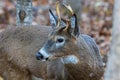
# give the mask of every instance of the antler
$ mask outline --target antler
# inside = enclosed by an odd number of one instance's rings
[[[57,23],[57,27],[61,26],[59,25],[62,24],[64,23],[65,24],[61,19],[60,10],[60,5],[58,0],[56,3],[56,15],[58,16]],[[74,15],[74,13],[70,5],[63,4],[64,8],[72,15]],[[66,26],[68,24],[67,22]],[[68,18],[68,20],[69,20],[69,19]]]
[[[56,4],[56,13],[58,17],[58,23],[57,27],[58,27],[61,21],[60,13],[59,6],[59,1],[57,1]]]
[[[58,17],[58,19],[61,19],[60,14],[59,5],[59,1],[57,1],[56,4],[56,13]]]
[[[63,4],[64,7],[69,10],[72,15],[74,14],[74,13],[70,5]]]

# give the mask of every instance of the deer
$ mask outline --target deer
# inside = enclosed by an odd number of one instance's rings
[[[47,63],[46,72],[46,76],[45,80],[100,80],[100,79],[103,75],[104,69],[103,64],[98,46],[97,45],[93,38],[87,35],[83,34],[80,33],[80,30],[78,25],[77,18],[76,14],[74,13],[70,7],[66,6],[68,9],[69,10],[71,11],[72,15],[69,19],[64,19],[60,17],[60,13],[58,7],[57,10],[58,15],[54,15],[54,13],[50,9],[49,12],[50,20],[52,28],[52,32],[48,35],[48,39],[47,40],[42,47],[41,46],[39,50],[36,54],[36,59]]]
[[[36,60],[35,55],[36,53],[39,49],[39,47],[43,47],[42,46],[47,39],[48,35],[48,34],[51,30],[52,29],[48,26],[38,25],[40,26],[18,26],[14,27],[12,26],[8,26],[5,30],[0,33],[0,75],[3,79],[4,80],[39,80],[44,79],[44,75],[46,74],[45,69],[46,71],[46,63],[41,61]]]

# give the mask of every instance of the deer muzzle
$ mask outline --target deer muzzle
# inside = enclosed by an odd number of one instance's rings
[[[38,60],[47,61],[48,59],[48,57],[44,57],[44,55],[39,52],[37,53],[36,54],[36,59]]]

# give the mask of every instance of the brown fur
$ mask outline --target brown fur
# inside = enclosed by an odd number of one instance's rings
[[[46,64],[47,63],[36,60],[35,55],[35,54],[43,44],[46,40],[51,28],[47,27],[37,26],[28,26],[23,27],[10,27],[6,29],[6,30],[1,33],[0,34],[0,75],[6,80],[32,80],[32,77],[30,76],[35,75],[33,76],[44,78],[45,71],[46,67]]]
[[[100,80],[100,79],[103,75],[104,70],[103,67],[102,61],[100,55],[99,56],[99,51],[94,41],[89,36],[85,35],[80,35],[78,39],[77,46],[77,47],[70,45],[72,46],[71,49],[71,54],[76,55],[79,59],[79,63],[75,64],[77,65],[71,64],[66,64],[65,67],[70,76],[70,77],[68,76],[66,80]],[[71,77],[72,75],[72,79]]]

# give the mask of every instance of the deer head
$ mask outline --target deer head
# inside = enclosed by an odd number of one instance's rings
[[[51,10],[49,10],[50,22],[53,29],[53,30],[48,37],[48,40],[44,45],[39,51],[36,55],[36,58],[39,60],[50,60],[57,59],[63,57],[69,56],[75,53],[76,50],[78,49],[76,45],[77,45],[77,36],[78,38],[80,31],[79,33],[79,28],[77,24],[77,19],[76,14],[73,14],[70,19],[66,20],[61,19],[59,16],[55,16]]]

